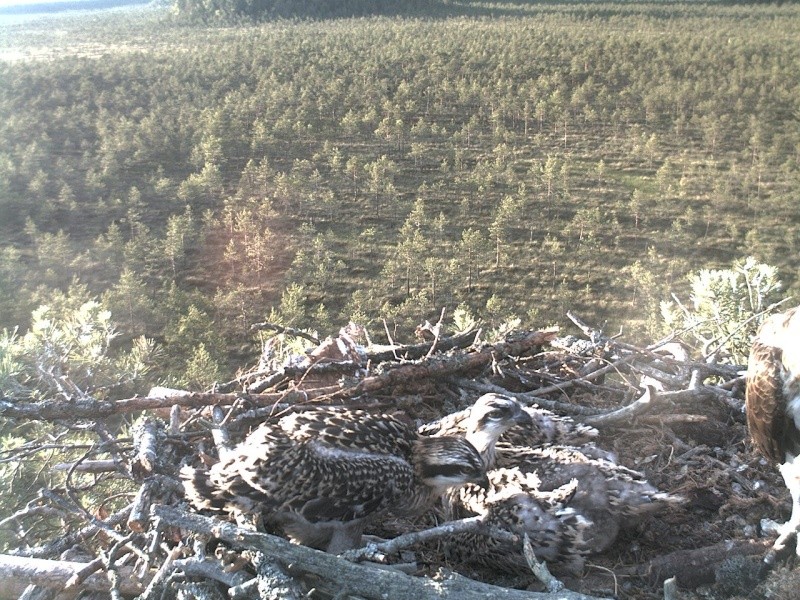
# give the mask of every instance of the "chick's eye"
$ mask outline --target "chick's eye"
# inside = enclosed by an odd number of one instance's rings
[[[491,411],[490,411],[487,416],[492,419],[499,419],[503,417],[504,411],[503,411],[499,409],[495,409]]]

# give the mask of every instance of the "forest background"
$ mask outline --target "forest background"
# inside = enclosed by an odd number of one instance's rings
[[[774,296],[798,293],[800,136],[800,5],[708,2],[571,2],[261,3],[177,0],[173,5],[4,26],[0,45],[0,379],[4,396],[18,400],[88,392],[98,399],[127,398],[158,384],[202,390],[257,361],[268,333],[250,328],[263,320],[328,336],[351,320],[366,325],[376,342],[412,340],[415,326],[446,311],[448,327],[461,328],[471,320],[497,331],[562,322],[568,308],[633,340],[651,340],[677,325],[662,315],[662,301],[692,305],[692,277],[704,268],[749,274],[733,286],[766,279]],[[32,438],[34,426],[3,424],[3,448]],[[33,480],[14,467],[3,474],[30,491]],[[778,268],[765,274],[754,267],[757,261]]]
[[[136,353],[139,377],[202,389],[260,353],[260,338],[249,326],[264,319],[329,335],[351,319],[365,324],[380,339],[385,319],[393,335],[405,340],[416,324],[457,308],[490,325],[558,323],[568,307],[633,337],[662,333],[659,303],[674,293],[686,299],[690,273],[725,266],[748,255],[778,268],[787,296],[797,289],[798,214],[795,198],[800,182],[800,7],[792,4],[665,3],[411,3],[402,14],[320,19],[320,6],[342,14],[386,11],[382,3],[265,3],[259,7],[285,16],[301,4],[315,16],[253,20],[249,4],[178,3],[170,7],[6,27],[0,72],[0,321],[7,344],[34,329],[76,319],[116,333],[111,354]]]

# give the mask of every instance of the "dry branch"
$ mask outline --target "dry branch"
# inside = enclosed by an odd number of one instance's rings
[[[155,506],[153,514],[180,528],[204,535],[212,536],[235,546],[262,552],[287,566],[292,564],[291,573],[307,573],[328,581],[347,594],[358,596],[367,600],[390,598],[394,600],[415,600],[433,598],[457,598],[461,600],[483,600],[488,597],[506,600],[598,600],[594,597],[568,591],[551,594],[521,591],[484,584],[453,573],[444,573],[436,580],[414,577],[395,571],[378,568],[367,563],[356,564],[337,556],[295,544],[274,536],[242,529],[231,524],[189,513],[168,506]]]
[[[111,528],[119,525],[127,520],[133,507],[133,503],[113,514],[105,520],[94,522],[73,533],[50,541],[50,542],[34,548],[28,548],[15,554],[25,555],[31,557],[41,558],[57,556],[76,545],[85,542],[98,535],[99,532],[106,528]]]
[[[545,563],[537,559],[529,539],[527,532],[525,532],[523,542],[523,552],[526,562],[533,573],[536,577],[545,587],[551,594],[555,594],[564,590],[564,584],[550,573]]]
[[[136,532],[144,532],[149,522],[150,507],[157,499],[171,492],[178,495],[182,495],[182,491],[180,483],[164,476],[153,476],[145,481],[141,486],[137,494],[131,507],[130,515],[127,521],[127,525],[130,530]]]
[[[0,598],[12,598],[18,595],[8,595],[7,592],[17,590],[22,586],[33,585],[56,589],[64,589],[70,580],[77,575],[86,567],[87,563],[67,561],[60,561],[5,555],[0,555],[0,579],[3,583],[0,593]],[[122,593],[130,595],[141,593],[146,587],[141,582],[133,578],[133,568],[119,568],[120,575],[120,588]],[[108,577],[105,573],[97,573],[84,579],[81,584],[81,589],[89,591],[108,591],[112,588]]]
[[[617,410],[600,415],[590,416],[583,418],[584,423],[597,427],[627,425],[635,417],[651,410],[655,401],[659,396],[652,387],[648,387],[643,395],[634,402]]]
[[[473,390],[481,394],[488,393],[498,393],[510,396],[516,399],[523,404],[528,405],[534,404],[547,409],[552,410],[564,415],[579,416],[581,420],[587,416],[595,415],[601,412],[595,409],[576,405],[565,402],[550,400],[539,395],[539,390],[534,393],[519,393],[511,392],[499,386],[481,381],[470,380],[463,378],[453,379],[453,381],[461,388]]]
[[[531,332],[518,341],[497,344],[476,352],[440,358],[436,356],[413,364],[404,364],[388,370],[384,373],[365,378],[356,385],[345,389],[334,396],[353,397],[363,394],[372,394],[391,386],[433,378],[443,378],[460,373],[466,373],[483,369],[490,365],[493,361],[506,356],[520,356],[537,346],[543,345],[553,340],[556,334],[555,330]]]
[[[431,342],[402,346],[378,352],[367,352],[367,359],[374,364],[396,360],[399,358],[407,360],[417,360],[432,355],[431,351],[435,348],[436,352],[440,353],[449,351],[456,348],[465,349],[471,346],[476,342],[479,331],[469,331],[469,332],[447,337],[441,337]]]
[[[580,377],[563,381],[551,386],[543,387],[536,390],[536,394],[539,396],[556,392],[563,392],[582,383],[590,383],[606,375],[620,371],[628,363],[632,360],[632,357],[624,357],[614,362]]]
[[[491,363],[494,357],[510,355],[517,356],[523,354],[536,346],[545,344],[555,338],[555,331],[533,332],[517,341],[498,344],[474,353],[440,359],[436,356],[418,363],[401,365],[384,373],[365,378],[354,386],[343,388],[337,385],[317,389],[266,394],[206,393],[166,393],[161,396],[137,397],[112,401],[102,401],[89,398],[73,399],[69,401],[49,400],[34,403],[14,401],[4,396],[0,401],[0,417],[53,421],[57,420],[100,419],[123,413],[171,408],[175,405],[187,408],[198,408],[215,405],[228,405],[244,401],[255,406],[268,406],[281,404],[286,407],[296,404],[302,404],[323,397],[329,399],[350,398],[363,394],[373,393],[400,383],[417,381],[421,378],[442,377],[456,373],[484,368]],[[457,339],[464,343],[470,339],[469,335]],[[439,340],[439,349],[444,349],[445,340]],[[430,349],[430,344],[423,344],[425,348]]]
[[[363,559],[374,560],[383,556],[395,554],[405,549],[441,538],[469,532],[477,532],[508,541],[519,541],[518,537],[506,530],[494,530],[484,524],[485,519],[482,515],[446,522],[441,525],[424,530],[404,534],[385,542],[365,546],[348,552],[347,559],[357,561]]]
[[[662,583],[666,580],[674,577],[682,588],[691,589],[700,585],[714,582],[716,570],[722,562],[736,556],[762,556],[770,546],[772,542],[744,540],[746,541],[728,541],[701,548],[677,551],[666,555],[655,558],[642,565],[621,569],[620,574],[634,575],[648,579],[655,583]]]
[[[305,339],[317,345],[321,342],[319,339],[305,331],[296,328],[286,327],[274,323],[264,322],[252,324],[249,331],[269,330],[274,331],[278,334],[284,334]]]
[[[157,466],[160,448],[160,441],[165,435],[163,427],[159,422],[153,419],[146,418],[135,428],[134,435],[134,440],[137,451],[131,463],[131,470],[134,476],[139,479],[153,473]]]
[[[67,471],[74,470],[74,472],[89,473],[97,474],[117,471],[117,461],[110,459],[99,459],[97,460],[85,460],[79,464],[73,463],[59,463],[50,468],[54,471]]]
[[[113,401],[103,401],[88,399],[71,401],[49,400],[35,403],[23,402],[16,402],[6,399],[0,400],[0,417],[50,421],[84,419],[103,419],[114,415],[142,411],[163,409],[170,410],[174,404],[186,408],[200,408],[216,405],[230,405],[244,400],[258,406],[268,406],[284,403],[285,408],[296,402],[303,403],[315,398],[339,390],[338,386],[313,391],[266,394],[231,394],[209,393],[189,393],[178,396],[137,397]]]

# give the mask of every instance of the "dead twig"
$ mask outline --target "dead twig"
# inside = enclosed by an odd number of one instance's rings
[[[426,358],[430,358],[436,350],[441,336],[442,326],[443,320],[446,313],[445,307],[443,307],[441,311],[440,317],[438,321],[432,328],[435,336],[430,349],[426,355]]]
[[[523,542],[523,553],[527,563],[534,575],[545,587],[548,592],[554,594],[558,593],[565,589],[565,585],[559,580],[552,575],[544,562],[540,562],[536,557],[527,532],[525,532]]]

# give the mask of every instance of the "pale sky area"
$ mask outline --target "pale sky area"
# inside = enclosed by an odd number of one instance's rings
[[[0,7],[15,6],[19,5],[38,4],[48,4],[56,2],[67,1],[69,0],[0,0]]]

